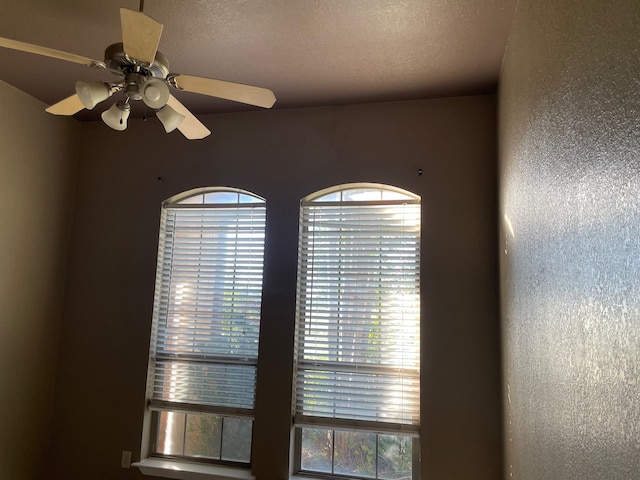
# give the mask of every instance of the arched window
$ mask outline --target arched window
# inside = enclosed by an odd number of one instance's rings
[[[420,197],[392,186],[374,184],[347,184],[320,191],[301,201],[296,318],[294,421],[296,428],[295,459],[297,472],[386,479],[418,478],[419,441],[420,371]]]
[[[231,188],[205,188],[186,192],[164,202],[162,207],[147,391],[148,406],[153,412],[151,423],[151,455],[156,456],[197,457],[222,462],[248,464],[250,460],[261,301],[266,212],[264,199],[249,192]]]

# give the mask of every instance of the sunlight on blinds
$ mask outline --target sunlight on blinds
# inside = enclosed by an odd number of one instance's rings
[[[328,192],[301,204],[296,329],[297,370],[296,379],[296,425],[370,426],[395,431],[416,431],[419,424],[420,387],[419,383],[420,281],[420,202],[418,197],[396,189],[366,185],[339,191]]]
[[[265,223],[265,208],[263,199],[237,191],[214,191],[191,196],[179,202],[165,204],[162,212],[151,359],[152,367],[150,378],[151,405],[189,409],[188,405],[222,407],[232,410],[252,410],[254,402],[261,300]]]

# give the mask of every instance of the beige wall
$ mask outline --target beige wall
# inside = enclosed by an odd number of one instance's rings
[[[561,2],[519,1],[501,80],[499,113],[502,241],[501,266],[506,418],[506,478],[526,480],[555,479],[640,479],[640,238],[640,82],[640,6],[637,1],[566,0]]]
[[[502,471],[497,262],[495,96],[476,97],[325,108],[238,113],[202,117],[214,134],[202,141],[186,141],[178,132],[166,136],[157,120],[133,121],[127,131],[118,134],[99,123],[83,123],[81,129],[85,141],[80,169],[76,216],[57,389],[54,477],[67,480],[142,478],[138,471],[120,469],[121,450],[133,450],[135,459],[139,457],[160,206],[163,200],[179,192],[199,186],[220,185],[244,188],[267,198],[267,235],[263,316],[258,379],[254,469],[260,480],[287,477],[298,210],[300,197],[337,183],[363,181],[393,184],[423,196],[423,478],[470,479],[499,479]]]
[[[58,348],[58,337],[62,314],[68,246],[72,215],[76,163],[74,125],[79,122],[68,119],[56,119],[44,112],[45,105],[8,85],[0,82],[0,190],[2,197],[0,204],[0,477],[13,480],[34,480],[42,478],[41,471],[47,451],[50,431]]]

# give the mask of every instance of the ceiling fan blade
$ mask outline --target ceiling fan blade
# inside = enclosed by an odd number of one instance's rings
[[[75,94],[51,106],[46,109],[47,112],[56,115],[64,115],[69,116],[74,114],[80,111],[85,108],[78,95]]]
[[[187,75],[176,75],[171,78],[173,83],[179,89],[187,91],[216,97],[261,107],[267,108],[271,108],[276,100],[274,93],[268,89],[252,86],[207,78]]]
[[[163,29],[163,25],[140,12],[124,8],[120,8],[123,40],[125,53],[130,57],[146,64],[153,64]]]
[[[211,133],[193,114],[172,95],[170,95],[167,105],[173,108],[178,113],[185,117],[184,121],[178,126],[178,130],[188,139],[201,139],[211,134]]]
[[[53,58],[100,68],[106,68],[106,66],[103,62],[70,53],[41,46],[31,44],[15,40],[0,37],[0,47],[36,54]]]

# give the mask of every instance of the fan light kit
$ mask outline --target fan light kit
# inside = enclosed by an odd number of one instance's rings
[[[107,69],[122,78],[115,83],[77,81],[75,87],[75,94],[47,108],[47,112],[57,115],[73,115],[85,108],[90,110],[113,95],[122,93],[125,98],[118,100],[101,115],[104,122],[113,129],[121,131],[126,129],[131,107],[129,102],[142,100],[145,105],[154,111],[168,134],[177,128],[187,139],[201,139],[212,133],[183,105],[170,93],[170,88],[206,95],[266,108],[272,107],[276,100],[273,92],[268,89],[196,76],[170,73],[168,59],[157,49],[164,26],[142,13],[144,0],[140,0],[140,12],[124,8],[120,8],[123,42],[107,46],[103,62],[65,52],[6,38],[0,37],[0,47],[32,53],[102,69]]]

